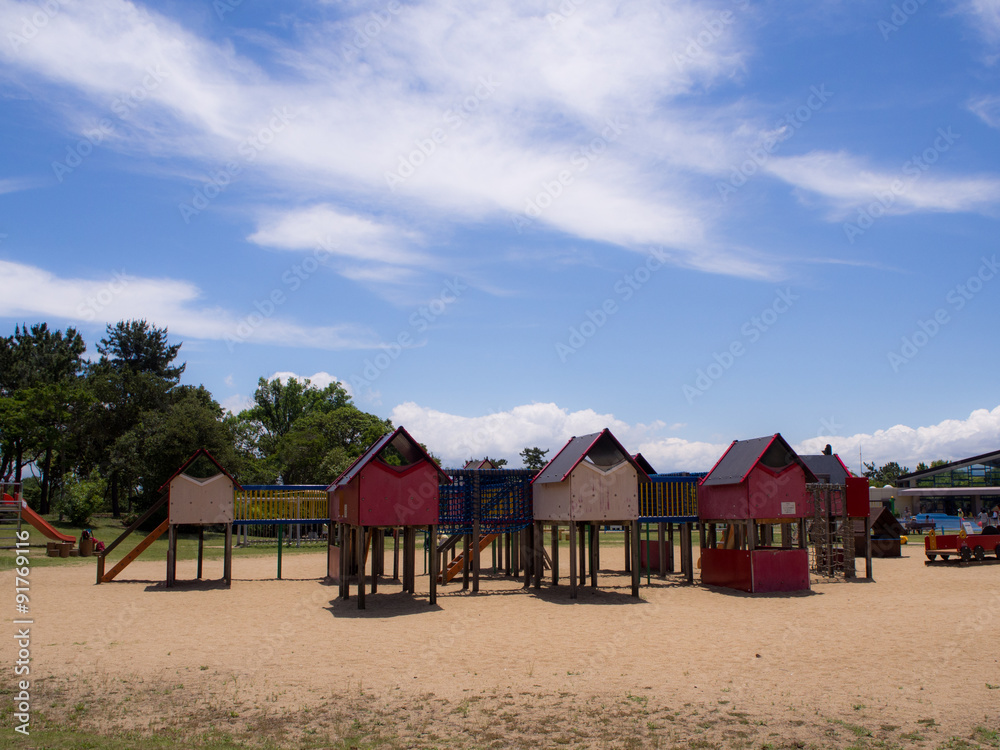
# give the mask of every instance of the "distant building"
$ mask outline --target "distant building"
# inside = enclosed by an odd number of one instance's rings
[[[911,514],[926,512],[943,512],[956,516],[960,510],[965,516],[977,515],[983,508],[991,512],[994,507],[1000,506],[1000,450],[959,460],[928,469],[903,475],[898,478],[895,493],[897,514],[909,509]]]
[[[487,458],[482,460],[470,459],[463,467],[463,469],[479,470],[494,469],[498,468],[492,461]]]

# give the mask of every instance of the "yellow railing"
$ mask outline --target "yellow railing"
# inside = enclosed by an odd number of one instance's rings
[[[694,517],[698,516],[697,485],[695,481],[663,481],[639,482],[639,518],[674,517]]]
[[[237,490],[235,494],[234,523],[238,524],[243,521],[314,519],[329,519],[328,496],[326,490],[282,490],[268,489],[266,490]]]

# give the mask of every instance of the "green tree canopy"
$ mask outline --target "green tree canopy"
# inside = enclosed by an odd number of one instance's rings
[[[535,471],[539,471],[547,464],[545,456],[550,451],[541,449],[537,447],[525,447],[519,454],[523,462],[524,468]]]

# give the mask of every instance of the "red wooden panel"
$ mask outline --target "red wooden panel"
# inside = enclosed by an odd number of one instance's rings
[[[358,502],[360,525],[370,526],[421,525],[437,524],[439,510],[438,471],[436,467],[426,462],[420,462],[400,470],[378,462],[372,462],[363,468],[358,477],[360,482]]]
[[[867,477],[848,477],[846,481],[847,488],[846,492],[847,496],[847,504],[848,516],[853,517],[870,517],[869,484]]]
[[[792,519],[808,516],[812,501],[806,490],[805,471],[797,464],[793,464],[778,474],[759,464],[751,472],[747,480],[749,492],[749,514],[746,518],[787,518]]]
[[[748,592],[752,592],[752,576],[750,552],[743,550],[709,549],[701,549],[701,577],[704,584],[721,586]]]
[[[640,542],[640,566],[644,568],[649,567],[650,569],[657,570],[660,564],[659,557],[659,545],[658,540],[650,540],[648,544],[643,538]],[[650,559],[647,567],[647,553]]]
[[[698,487],[698,505],[699,517],[704,520],[747,519],[749,516],[745,484],[732,484],[730,485],[703,485]]]
[[[356,478],[345,486],[339,488],[328,493],[330,514],[333,522],[343,522],[355,525],[359,525],[358,492],[358,480]]]
[[[803,549],[792,549],[790,550],[756,550],[752,553],[753,579],[753,593],[809,590],[808,551]]]

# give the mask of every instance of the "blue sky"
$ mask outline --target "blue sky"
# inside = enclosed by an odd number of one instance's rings
[[[568,437],[607,427],[661,470],[707,470],[731,440],[780,432],[801,451],[817,452],[829,441],[854,469],[859,459],[908,463],[966,456],[1000,447],[1000,398],[996,393],[1000,176],[1000,1],[882,2],[468,2],[170,2],[139,5],[118,0],[0,2],[0,157],[0,316],[10,332],[18,321],[78,327],[93,346],[109,322],[140,317],[167,328],[188,364],[185,380],[205,384],[228,409],[243,406],[260,376],[283,374],[345,381],[359,406],[401,423],[450,464],[485,453],[513,458],[527,444],[557,450]]]

